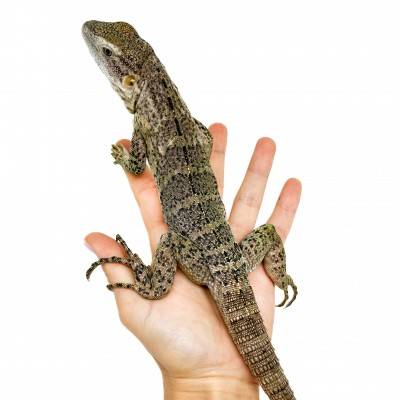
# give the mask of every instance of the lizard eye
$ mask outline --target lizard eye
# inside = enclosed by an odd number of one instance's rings
[[[102,47],[102,51],[105,56],[110,57],[112,55],[112,51],[107,47]]]

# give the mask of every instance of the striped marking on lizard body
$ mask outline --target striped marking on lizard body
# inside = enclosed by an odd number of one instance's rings
[[[176,206],[169,209],[165,210],[166,214],[171,215],[175,215],[179,210],[187,208],[193,205],[200,205],[205,202],[211,200],[220,200],[220,198],[219,194],[214,194],[204,195],[200,196],[196,194],[193,195],[185,199],[184,203]]]
[[[225,219],[220,219],[216,220],[209,223],[206,223],[202,228],[195,232],[192,232],[190,236],[192,240],[195,240],[207,233],[213,232],[215,229],[226,223]]]
[[[164,148],[162,153],[165,154],[166,150],[173,147],[179,148],[183,148],[187,147],[192,148],[190,147],[196,148],[200,145],[201,147],[199,140],[191,137],[189,138],[182,135],[178,135],[180,136],[175,136]],[[177,118],[174,118],[175,122],[176,124],[177,122]]]
[[[179,167],[165,175],[160,174],[159,178],[158,178],[160,182],[163,186],[167,186],[173,178],[174,177],[178,175],[182,175],[186,176],[193,173],[201,174],[208,173],[213,174],[212,168],[208,165],[195,166],[181,165]]]
[[[208,250],[209,249],[204,249],[202,250],[203,254],[208,255],[220,255],[225,253],[223,252],[231,252],[235,248],[233,240],[232,243],[222,243],[219,245],[215,247]],[[224,268],[224,266],[222,265],[220,265],[222,271]]]

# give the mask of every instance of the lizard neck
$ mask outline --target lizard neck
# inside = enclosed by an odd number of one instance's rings
[[[155,178],[166,223],[173,230],[185,236],[195,236],[197,232],[201,231],[206,223],[204,219],[205,210],[211,208],[215,211],[215,217],[219,220],[224,220],[225,212],[218,193],[216,181],[209,163],[209,152],[203,142],[205,134],[201,130],[198,123],[191,115],[175,86],[155,56],[146,62],[145,80],[146,84],[140,96],[135,116],[135,129],[145,140],[147,158],[151,169]]]
[[[181,123],[192,122],[192,117],[190,112],[172,81],[162,65],[154,54],[146,62],[143,74],[143,79],[144,83],[141,88],[141,92],[134,111],[144,127],[143,133],[157,133],[160,135],[165,135],[165,128],[173,128],[167,124],[176,119]],[[177,127],[175,123],[175,129],[171,129],[171,135],[180,136],[183,134],[182,127]],[[184,135],[187,136],[187,131]]]
[[[144,84],[135,108],[135,129],[145,139],[149,164],[156,178],[172,172],[177,167],[186,167],[191,164],[191,160],[182,152],[178,150],[193,146],[197,140],[197,127],[185,103],[157,57],[153,55],[146,61],[143,74]],[[164,159],[172,159],[173,157],[178,165],[166,164]],[[174,153],[180,153],[179,157]]]

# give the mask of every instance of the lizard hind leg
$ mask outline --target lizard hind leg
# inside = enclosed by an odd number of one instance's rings
[[[115,257],[101,258],[97,261],[87,270],[86,275],[88,279],[96,267],[108,263],[115,263],[125,265],[132,270],[132,282],[117,282],[108,284],[107,287],[110,290],[121,288],[133,290],[144,298],[152,300],[161,298],[168,293],[172,286],[177,267],[177,263],[172,249],[174,237],[170,232],[162,236],[150,266],[145,265],[137,254],[133,253],[126,244],[119,234],[115,240],[121,244],[128,256],[127,258]]]
[[[268,275],[277,287],[278,287],[284,291],[284,298],[282,302],[277,305],[277,307],[285,306],[286,308],[290,306],[296,298],[298,293],[297,288],[290,275],[287,274],[286,269],[286,257],[283,243],[275,228],[272,224],[267,224],[265,229],[266,229],[267,242],[269,245],[263,261],[264,267]],[[290,301],[287,303],[289,299],[288,290],[290,286],[293,291],[293,295]]]
[[[286,258],[283,243],[276,230],[272,224],[264,224],[254,230],[241,241],[239,245],[248,261],[248,272],[255,268],[256,265],[262,262],[266,273],[276,286],[284,291],[284,300],[276,306],[281,307],[286,304],[286,307],[290,306],[296,298],[298,293],[297,288],[292,279],[286,272]],[[288,289],[290,286],[293,291],[293,298],[287,303],[289,296]]]

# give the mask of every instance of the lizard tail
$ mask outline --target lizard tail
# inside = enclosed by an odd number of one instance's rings
[[[257,379],[262,388],[268,396],[270,400],[295,400],[295,396],[281,367],[273,347],[271,343],[255,300],[254,294],[252,289],[247,280],[240,288],[232,286],[220,287],[218,291],[218,295],[214,295],[215,300],[231,336],[242,357],[252,373]]]

